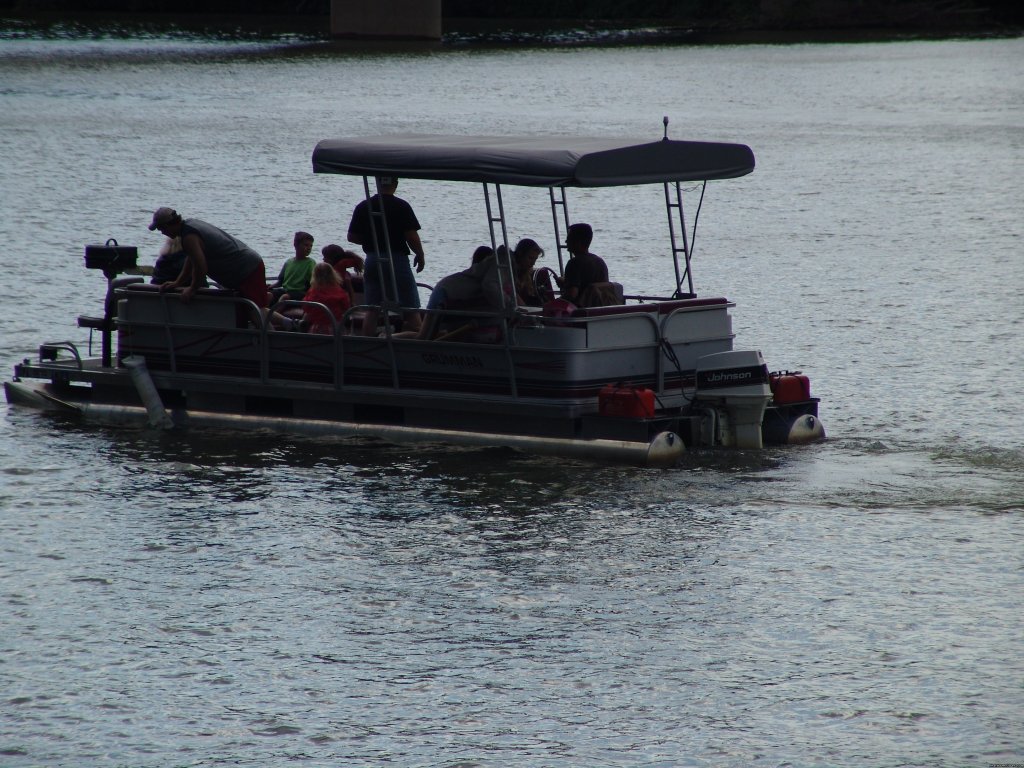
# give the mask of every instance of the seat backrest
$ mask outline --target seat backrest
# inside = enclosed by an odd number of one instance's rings
[[[622,284],[610,281],[593,283],[584,288],[579,297],[577,304],[582,307],[593,307],[619,305],[624,304]]]

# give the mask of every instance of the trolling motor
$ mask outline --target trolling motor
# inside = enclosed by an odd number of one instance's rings
[[[104,307],[104,316],[100,318],[82,316],[78,318],[78,326],[101,330],[102,348],[102,365],[109,368],[112,362],[111,347],[111,339],[116,303],[114,299],[114,290],[121,285],[138,281],[142,278],[117,279],[119,275],[135,270],[137,266],[138,249],[134,246],[119,246],[115,238],[109,238],[104,245],[93,244],[85,246],[85,265],[87,269],[102,270],[108,284]]]
[[[85,265],[87,269],[97,269],[102,270],[109,283],[119,275],[135,269],[137,265],[138,249],[134,246],[119,246],[115,238],[109,238],[104,245],[93,244],[85,246]]]

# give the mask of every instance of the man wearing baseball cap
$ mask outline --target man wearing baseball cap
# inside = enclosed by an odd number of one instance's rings
[[[173,208],[161,207],[154,212],[149,230],[158,230],[169,238],[180,237],[186,260],[182,271],[176,279],[159,285],[161,292],[184,287],[181,294],[182,301],[189,302],[197,286],[202,285],[207,275],[224,288],[232,289],[261,308],[269,306],[264,261],[260,255],[241,241],[209,223],[196,219],[184,219]]]

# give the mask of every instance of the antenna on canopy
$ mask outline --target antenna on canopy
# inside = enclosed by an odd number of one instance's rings
[[[664,130],[663,140],[668,140],[667,134],[669,122],[669,118],[666,114],[663,118],[663,122]]]

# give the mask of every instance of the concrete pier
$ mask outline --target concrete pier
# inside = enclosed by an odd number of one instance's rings
[[[442,32],[442,0],[331,0],[331,13],[330,24],[332,37],[347,38],[409,40],[440,40]]]

